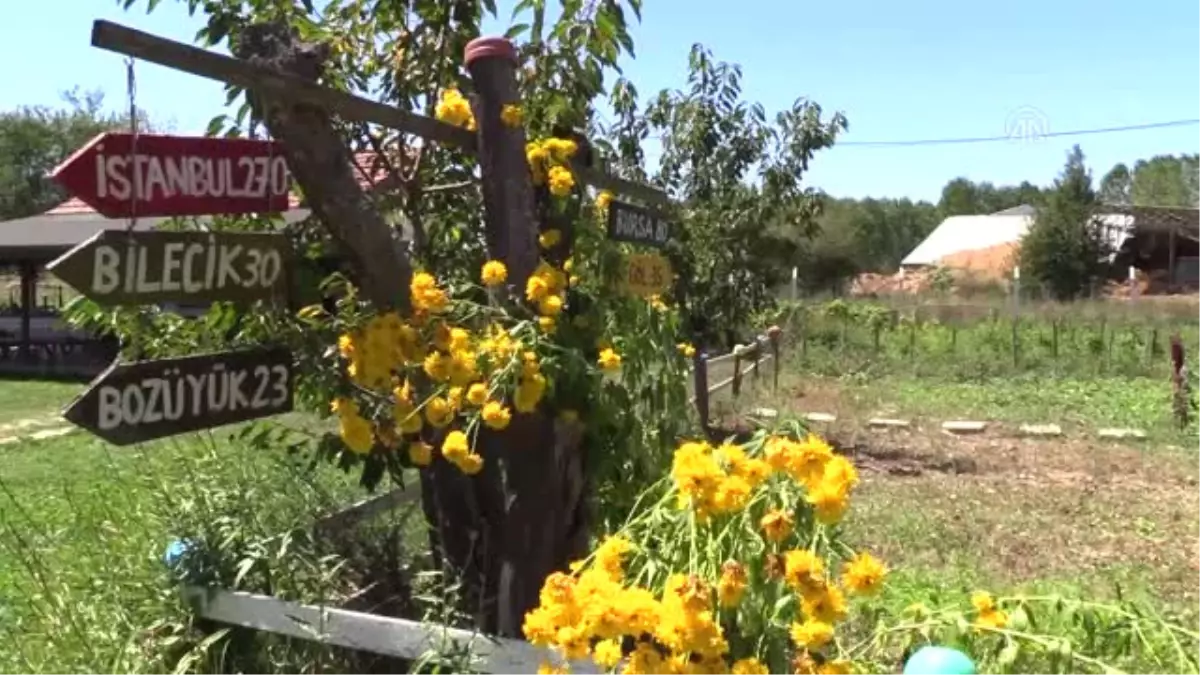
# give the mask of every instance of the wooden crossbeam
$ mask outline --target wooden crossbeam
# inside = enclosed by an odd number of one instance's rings
[[[91,40],[92,46],[132,57],[191,74],[245,88],[265,91],[275,96],[320,107],[345,119],[381,125],[472,152],[476,151],[476,133],[431,118],[284,74],[262,66],[157,36],[105,20],[95,20]],[[585,184],[659,205],[668,205],[671,199],[663,192],[653,187],[615,177],[589,167],[576,166],[576,174]]]
[[[122,54],[199,76],[249,89],[267,90],[274,95],[321,107],[346,119],[382,125],[433,140],[473,151],[476,141],[474,133],[433,119],[277,72],[268,68],[133,29],[106,20],[96,20],[93,25],[92,46]]]

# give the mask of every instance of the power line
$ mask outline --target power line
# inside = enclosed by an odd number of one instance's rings
[[[1200,123],[1200,119],[1185,119],[1112,127],[1054,132],[1039,132],[1032,123],[1027,126],[1035,128],[1022,128],[1001,136],[885,141],[837,141],[833,147],[855,146],[860,147],[899,147],[997,142],[1034,142],[1042,139],[1126,132],[1195,125]],[[644,140],[662,140],[660,135],[649,136]]]
[[[1024,129],[1002,136],[896,141],[837,141],[834,147],[848,146],[871,147],[896,147],[1014,141],[1034,141],[1046,138],[1051,138],[1126,132],[1200,124],[1200,119],[1187,119],[1123,126],[1055,132],[1039,132],[1035,129]]]

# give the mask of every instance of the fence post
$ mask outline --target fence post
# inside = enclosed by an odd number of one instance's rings
[[[772,346],[773,364],[773,391],[777,391],[779,384],[779,377],[781,368],[780,363],[780,341],[781,331],[780,327],[776,325],[771,325],[766,332]]]
[[[709,429],[709,395],[708,391],[707,354],[698,350],[693,357],[693,371],[696,405],[702,426],[707,437]]]
[[[1019,332],[1020,298],[1021,286],[1019,265],[1013,268],[1013,306],[1012,329],[1012,361],[1014,369],[1018,368],[1019,364]]]
[[[734,399],[738,398],[740,394],[741,382],[741,358],[742,346],[739,344],[735,346],[733,354],[733,372],[731,388],[731,394]]]

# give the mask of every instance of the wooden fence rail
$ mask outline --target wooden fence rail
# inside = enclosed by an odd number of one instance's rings
[[[480,661],[479,668],[483,673],[532,673],[552,656],[549,651],[519,640],[488,636],[462,629],[323,606],[309,605],[256,594],[198,587],[184,587],[183,596],[200,617],[220,623],[413,661],[452,643],[460,647],[469,647],[471,653]],[[599,673],[591,662],[572,662],[572,673]]]

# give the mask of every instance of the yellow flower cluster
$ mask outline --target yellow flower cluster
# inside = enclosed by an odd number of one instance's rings
[[[768,505],[773,502],[793,503],[786,491],[835,480],[854,485],[853,465],[841,466],[826,444],[813,435],[800,442],[777,436],[766,439],[761,460],[741,445],[686,442],[677,447],[671,472],[680,506],[692,509],[698,520],[707,521],[719,515],[761,512],[760,531],[768,552],[761,576],[751,575],[744,561],[726,560],[714,579],[693,573],[668,575],[660,593],[625,581],[624,560],[637,546],[620,534],[602,541],[589,563],[572,563],[571,574],[551,574],[542,589],[539,606],[525,616],[524,633],[533,644],[551,647],[564,659],[576,660],[590,657],[600,668],[626,673],[766,673],[772,670],[756,656],[737,653],[756,644],[756,636],[725,634],[739,626],[736,615],[745,597],[761,584],[774,585],[768,597],[794,593],[796,610],[786,631],[793,645],[790,668],[795,673],[850,673],[851,663],[831,654],[837,624],[849,616],[847,595],[870,595],[880,590],[888,568],[866,552],[841,562],[840,577],[834,578],[825,559],[802,538],[791,539],[796,523],[789,511]],[[723,521],[710,531],[737,532]],[[566,672],[564,664],[546,666],[545,672]],[[996,608],[976,604],[981,614]],[[763,550],[754,544],[748,551]]]
[[[849,460],[833,453],[830,447],[825,441],[814,435],[810,435],[803,441],[795,441],[782,437],[773,437],[766,442],[765,459],[772,469],[788,475],[807,489],[806,499],[813,508],[817,519],[827,525],[834,524],[841,520],[849,504],[850,492],[858,481],[857,471]]]
[[[596,208],[601,211],[606,211],[614,196],[612,192],[607,190],[602,190],[596,195],[595,204]]]
[[[455,88],[447,88],[441,92],[439,100],[435,108],[435,117],[440,121],[470,130],[475,130],[475,121],[469,101]]]
[[[504,125],[511,128],[516,128],[522,126],[524,119],[524,113],[521,107],[515,104],[505,104],[501,110],[501,120]]]
[[[565,303],[568,284],[568,277],[564,271],[552,266],[542,260],[526,282],[525,294],[528,301],[536,305],[538,313],[544,317],[554,319],[562,312]]]
[[[697,576],[673,575],[658,598],[646,588],[625,584],[621,560],[633,547],[628,541],[619,537],[611,537],[603,542],[586,568],[580,563],[571,566],[578,576],[556,573],[546,579],[540,597],[540,605],[526,615],[523,630],[527,640],[536,645],[552,647],[565,659],[591,658],[604,669],[611,669],[626,660],[622,673],[722,673],[729,668],[723,657],[729,647],[712,607],[712,588]],[[627,638],[633,646],[627,650],[624,645]]]
[[[441,445],[441,455],[469,475],[482,470],[483,458],[472,450],[468,435],[476,423],[496,431],[506,429],[513,415],[505,393],[511,391],[511,407],[524,414],[535,410],[548,386],[537,352],[525,349],[503,325],[493,323],[477,334],[462,326],[453,325],[441,317],[450,307],[450,297],[433,276],[421,271],[413,276],[411,287],[413,318],[406,322],[394,311],[373,317],[357,329],[339,336],[338,349],[350,380],[362,390],[390,403],[390,418],[374,420],[363,414],[357,401],[342,396],[330,404],[338,419],[340,437],[352,453],[367,454],[378,444],[391,451],[406,441],[409,460],[418,467],[431,464],[434,449],[419,437],[424,428],[449,429]],[[480,272],[485,284],[496,285],[508,278],[504,264],[491,260]],[[433,387],[423,401],[416,396],[413,375],[422,374]]]
[[[570,160],[577,151],[577,143],[568,139],[548,138],[540,142],[532,141],[526,144],[526,154],[534,185],[548,185],[550,192],[557,197],[569,196],[575,185],[575,181],[569,167]]]
[[[692,344],[688,342],[682,342],[677,345],[678,352],[686,358],[690,359],[695,356],[696,350]]]
[[[680,508],[693,508],[699,520],[706,521],[710,516],[737,512],[745,507],[753,490],[771,475],[771,467],[763,460],[749,457],[741,447],[730,443],[723,444],[716,448],[705,442],[686,442],[675,451],[671,473],[678,492],[678,501]]]

